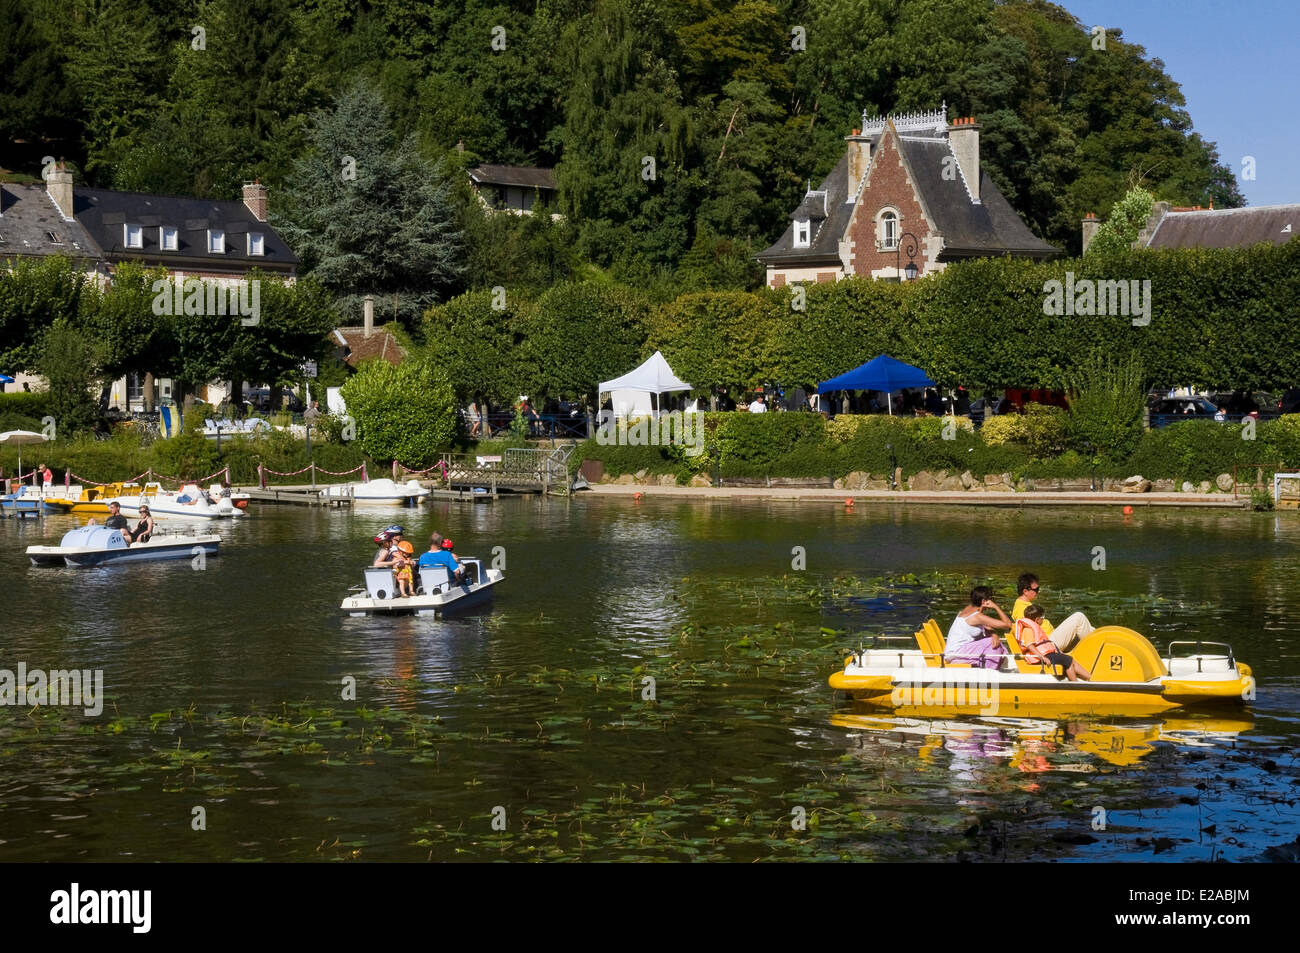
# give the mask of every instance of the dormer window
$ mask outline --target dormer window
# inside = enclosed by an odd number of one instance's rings
[[[224,230],[208,229],[208,252],[216,254],[224,254],[225,250]]]
[[[136,224],[124,223],[124,247],[130,249],[143,249],[143,226]]]
[[[890,210],[885,210],[879,215],[878,229],[881,250],[895,250],[898,245],[898,217],[896,213]]]
[[[794,228],[794,246],[797,248],[808,248],[810,245],[810,222],[806,220],[795,221]]]
[[[247,235],[247,254],[250,256],[261,256],[265,255],[263,234],[259,232],[249,232]]]
[[[160,226],[160,248],[164,251],[178,251],[178,231],[176,227]]]

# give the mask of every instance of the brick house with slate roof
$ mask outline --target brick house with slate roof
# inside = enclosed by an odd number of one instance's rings
[[[778,241],[755,257],[767,267],[767,285],[777,287],[796,282],[824,282],[857,275],[896,281],[942,271],[950,261],[1007,254],[1043,260],[1060,254],[1058,249],[1033,235],[980,166],[978,125],[970,118],[947,121],[946,104],[939,110],[864,120],[862,128],[846,138],[848,150],[817,190],[810,190],[790,217],[791,224]]]

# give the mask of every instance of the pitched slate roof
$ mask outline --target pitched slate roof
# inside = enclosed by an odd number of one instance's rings
[[[792,223],[775,243],[756,256],[759,261],[769,264],[840,262],[839,245],[855,206],[847,201],[847,172],[848,156],[846,151],[818,188],[825,193],[825,219],[812,218],[809,248],[795,248],[793,220],[808,206],[810,197],[806,195],[804,201],[791,216]],[[820,209],[823,203],[819,200],[814,204]]]
[[[1056,247],[1036,237],[1005,199],[984,169],[980,169],[979,202],[975,204],[961,174],[951,180],[943,177],[944,157],[954,157],[948,139],[937,136],[898,136],[899,145],[916,184],[921,203],[930,214],[945,243],[941,260],[972,256],[1009,254],[1021,256],[1046,257],[1060,254]],[[827,192],[828,218],[819,226],[813,217],[814,234],[808,249],[795,248],[793,223],[778,241],[755,257],[766,264],[812,264],[839,259],[838,244],[842,239],[855,205],[847,202],[847,151],[819,187]],[[809,200],[807,196],[792,218],[801,217]]]
[[[100,257],[99,250],[85,229],[76,220],[66,220],[43,185],[23,185],[0,182],[0,260],[10,257],[60,255],[73,259],[93,260]]]
[[[347,349],[348,353],[344,355],[344,361],[350,366],[355,368],[365,361],[381,357],[392,365],[400,365],[407,356],[406,352],[397,341],[388,331],[377,328],[373,329],[367,338],[364,327],[341,327],[332,332],[336,343]]]
[[[1264,241],[1282,245],[1300,232],[1300,204],[1248,208],[1182,211],[1169,211],[1160,221],[1146,247],[1152,248],[1222,248],[1245,247]]]
[[[547,168],[524,167],[483,164],[469,171],[469,175],[474,184],[485,184],[501,186],[514,186],[526,188],[539,188],[553,191],[557,190],[553,169]]]
[[[911,170],[923,203],[933,218],[937,229],[944,239],[944,250],[941,259],[948,260],[957,257],[1006,254],[1041,257],[1058,255],[1058,249],[1034,235],[1011,207],[981,165],[978,204],[974,203],[958,166],[958,175],[949,179],[943,178],[944,158],[954,155],[947,139],[907,137],[899,136],[900,145]]]
[[[109,261],[140,261],[188,270],[244,272],[258,266],[266,271],[293,273],[300,261],[269,223],[259,221],[242,201],[216,200],[77,187],[74,191],[74,214]],[[124,223],[143,225],[143,249],[125,249]],[[178,228],[178,251],[165,251],[160,248],[159,225]],[[226,253],[216,254],[207,252],[207,235],[209,228],[224,230]],[[250,232],[262,233],[265,255],[248,255],[245,237]]]

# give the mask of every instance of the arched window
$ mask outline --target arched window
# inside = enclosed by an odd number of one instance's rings
[[[880,213],[878,221],[878,232],[881,250],[894,250],[898,245],[899,223],[897,212],[886,209]]]

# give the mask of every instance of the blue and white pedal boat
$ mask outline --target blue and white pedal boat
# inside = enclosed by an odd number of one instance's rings
[[[58,546],[32,545],[26,551],[34,566],[67,566],[79,568],[122,563],[192,558],[202,553],[204,557],[217,555],[220,537],[216,535],[199,535],[156,533],[146,542],[129,544],[119,530],[96,525],[75,528],[64,535]]]

